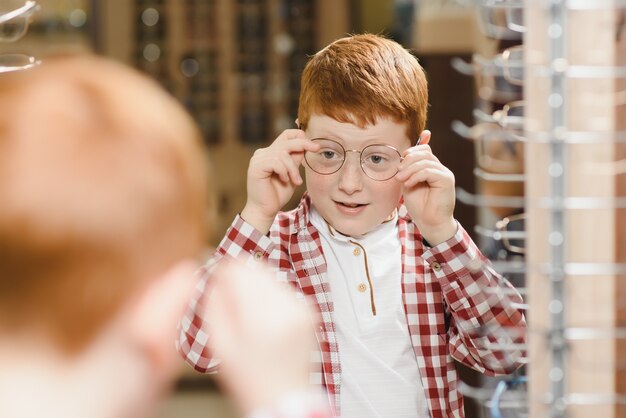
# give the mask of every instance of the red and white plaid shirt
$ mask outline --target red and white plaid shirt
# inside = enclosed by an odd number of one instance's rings
[[[524,353],[519,347],[523,346],[526,323],[519,307],[523,300],[508,282],[496,273],[461,226],[451,239],[434,247],[426,245],[403,204],[398,206],[398,226],[402,248],[402,296],[410,335],[431,417],[435,418],[464,417],[463,399],[458,387],[459,381],[453,359],[488,375],[508,374],[520,366]],[[185,359],[199,372],[216,372],[208,346],[208,337],[202,330],[203,298],[212,267],[223,257],[246,258],[252,263],[264,261],[276,270],[278,280],[292,283],[320,312],[321,320],[316,329],[320,352],[311,378],[326,388],[337,415],[341,385],[341,362],[334,320],[330,286],[325,275],[327,268],[318,232],[309,221],[310,201],[306,193],[299,206],[292,211],[279,213],[268,235],[264,235],[237,216],[217,250],[216,254],[200,272],[200,280],[187,312],[181,322],[178,348]]]

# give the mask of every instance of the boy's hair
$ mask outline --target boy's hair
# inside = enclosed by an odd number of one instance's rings
[[[341,122],[353,123],[360,127],[375,123],[378,117],[391,117],[395,122],[407,123],[407,134],[414,145],[425,126],[428,102],[428,92],[426,76],[416,57],[398,43],[380,36],[371,34],[361,34],[338,39],[311,57],[302,73],[298,115],[298,119],[301,129],[305,129],[311,116],[315,114],[325,115]]]
[[[48,57],[38,68],[0,76],[0,249],[0,333],[43,332],[67,352],[75,352],[84,347],[143,286],[181,260],[198,257],[205,243],[208,197],[206,157],[197,129],[184,109],[152,80],[118,63],[93,56]]]

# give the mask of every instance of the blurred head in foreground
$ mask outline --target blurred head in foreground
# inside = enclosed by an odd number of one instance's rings
[[[191,290],[195,265],[207,238],[206,220],[208,208],[206,159],[195,124],[181,106],[152,80],[122,65],[95,56],[51,57],[35,69],[0,75],[0,282],[0,416],[80,416],[111,417],[138,416],[150,406],[175,373],[176,357],[173,346],[176,325]]]

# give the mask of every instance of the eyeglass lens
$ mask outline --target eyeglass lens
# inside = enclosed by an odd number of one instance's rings
[[[25,33],[27,28],[27,22],[25,18],[19,17],[6,22],[0,24],[0,41],[11,42],[17,40],[22,37]]]
[[[390,146],[381,144],[379,145],[370,145],[364,148],[360,153],[360,165],[365,174],[372,179],[380,181],[387,180],[393,177],[398,171],[398,167],[401,161],[401,155],[396,149]],[[305,153],[305,160],[311,169],[319,174],[328,175],[337,172],[343,165],[346,159],[346,154],[352,150],[346,151],[341,144],[335,141],[327,139],[314,139],[314,141],[320,145],[320,149],[315,152],[309,151]]]
[[[11,7],[16,6],[15,2],[10,2],[0,6],[0,42],[13,42],[24,36],[27,31],[31,18],[32,13],[36,10],[36,5],[33,1],[28,3],[19,8],[14,9]]]
[[[511,134],[500,130],[486,131],[476,142],[477,163],[486,170],[496,173],[504,173],[511,174],[524,172],[523,149],[523,142],[508,141],[503,137]]]

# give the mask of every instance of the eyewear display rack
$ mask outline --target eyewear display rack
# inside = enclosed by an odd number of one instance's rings
[[[525,6],[525,79],[528,103],[525,116],[526,146],[527,265],[528,273],[530,380],[529,393],[530,415],[534,417],[626,417],[626,347],[624,343],[626,316],[626,252],[625,227],[626,219],[625,136],[626,118],[623,96],[626,73],[626,45],[623,34],[625,1],[527,0]]]
[[[216,183],[219,215],[214,241],[221,237],[234,216],[245,205],[246,173],[249,159],[256,148],[268,145],[282,129],[295,127],[300,75],[308,56],[326,44],[350,31],[350,0],[108,0],[99,4],[99,13],[104,19],[100,24],[102,34],[99,49],[105,54],[131,64],[152,75],[185,104],[194,116],[210,149],[211,163],[220,181]]]
[[[455,122],[455,131],[475,141],[478,155],[495,162],[493,151],[505,149],[502,144],[523,144],[523,170],[503,173],[476,173],[481,180],[512,182],[517,177],[524,182],[524,197],[472,195],[460,189],[458,199],[478,206],[524,208],[525,223],[522,231],[483,229],[492,239],[504,241],[520,231],[525,257],[521,271],[525,276],[525,305],[528,322],[528,385],[507,398],[499,388],[512,388],[517,379],[505,381],[495,389],[465,387],[465,393],[490,406],[490,416],[503,417],[499,408],[501,400],[514,400],[506,415],[557,418],[626,417],[626,25],[626,0],[469,0],[464,3],[475,7],[486,34],[497,39],[516,39],[511,30],[523,32],[523,46],[516,50],[511,47],[489,60],[475,54],[471,66],[458,60],[453,63],[459,71],[477,76],[479,91],[508,95],[512,84],[523,83],[524,95],[520,113],[512,119],[510,112],[515,102],[510,102],[498,113],[476,112],[478,123],[471,128]],[[511,262],[494,262],[494,267],[505,275],[517,269]]]

